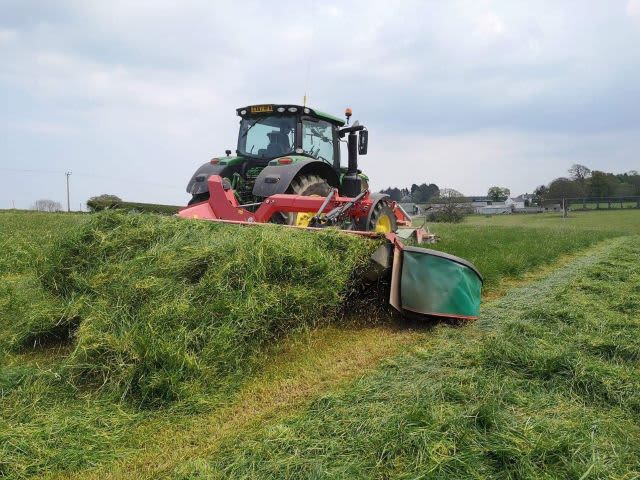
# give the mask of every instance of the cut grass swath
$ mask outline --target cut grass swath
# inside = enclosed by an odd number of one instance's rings
[[[335,319],[345,298],[359,283],[359,271],[366,266],[378,242],[347,235],[334,231],[312,232],[268,226],[252,228],[155,216],[106,213],[94,216],[81,230],[58,243],[40,270],[47,289],[65,301],[79,323],[75,349],[68,359],[66,371],[74,382],[89,382],[148,404],[188,397],[195,391],[225,388],[225,381],[250,370],[258,350],[273,340],[295,331],[316,326]]]

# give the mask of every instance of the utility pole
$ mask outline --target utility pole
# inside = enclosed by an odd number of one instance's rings
[[[67,198],[67,207],[69,213],[70,211],[70,195],[69,182],[69,178],[72,173],[71,171],[67,171],[66,173],[65,171],[66,178]]]

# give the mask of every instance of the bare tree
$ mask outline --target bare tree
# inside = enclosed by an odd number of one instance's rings
[[[574,164],[568,171],[572,179],[583,185],[585,181],[591,174],[591,170],[587,167],[583,165],[578,164]]]
[[[48,199],[39,199],[32,205],[31,209],[34,210],[46,212],[54,212],[62,210],[61,203]]]

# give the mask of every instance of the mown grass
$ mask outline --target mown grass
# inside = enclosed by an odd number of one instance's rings
[[[46,295],[24,310],[26,319],[8,317],[16,332],[10,339],[9,347],[23,347],[26,340],[49,342],[72,332],[74,348],[65,363],[63,374],[77,386],[89,384],[112,391],[122,397],[131,397],[146,405],[191,397],[194,392],[224,390],[231,377],[244,375],[251,367],[257,352],[275,339],[304,328],[312,328],[337,317],[341,304],[359,280],[358,271],[365,268],[377,243],[332,231],[319,234],[273,226],[250,228],[207,222],[193,222],[155,216],[104,213],[95,215],[75,233],[56,242],[38,269],[42,282],[55,301],[48,302]],[[20,291],[19,285],[11,298],[13,303]],[[10,304],[10,310],[22,311]]]
[[[144,439],[136,435],[138,422],[151,419],[163,425],[162,413],[147,409],[179,400],[170,410],[176,419],[197,411],[210,410],[229,403],[244,380],[268,362],[275,340],[337,320],[342,302],[357,284],[354,272],[365,265],[376,243],[330,231],[318,235],[275,227],[248,228],[151,216],[107,213],[68,225],[57,216],[38,218],[58,233],[20,244],[8,237],[23,238],[25,227],[16,216],[7,216],[6,243],[21,247],[8,250],[0,308],[2,355],[0,359],[0,474],[24,477],[48,471],[73,470],[108,461],[144,445]]]
[[[174,469],[173,478],[627,478],[640,477],[640,402],[637,393],[640,386],[640,315],[640,238],[612,241],[592,257],[569,266],[548,280],[519,289],[487,309],[477,326],[464,331],[440,325],[422,347],[387,361],[374,375],[368,375],[345,390],[316,398],[303,413],[257,426],[230,438],[218,453],[194,459]]]
[[[45,260],[50,245],[79,228],[87,220],[87,216],[75,214],[42,213],[38,212],[1,212],[0,217],[0,327],[2,331],[0,338],[0,356],[4,350],[16,345],[29,345],[42,331],[50,331],[52,322],[56,324],[64,315],[64,305],[43,288],[35,267]],[[65,332],[62,327],[53,333],[64,336]]]
[[[280,355],[278,339],[287,336],[288,322],[264,343],[272,344],[251,361],[251,353],[226,372],[232,372],[227,395],[215,380],[221,378],[217,369],[192,370],[189,362],[176,383],[153,383],[154,378],[173,377],[177,372],[151,355],[133,358],[158,369],[159,376],[127,376],[136,370],[118,356],[134,342],[128,339],[144,331],[154,334],[166,332],[147,320],[145,308],[167,304],[163,312],[171,317],[172,305],[169,299],[185,299],[175,289],[163,289],[163,278],[184,270],[199,248],[210,249],[212,245],[190,241],[178,234],[179,258],[166,247],[175,238],[168,227],[158,238],[148,234],[153,228],[147,224],[135,241],[150,244],[149,250],[117,241],[118,233],[106,228],[86,228],[90,215],[0,214],[1,252],[0,333],[0,476],[25,478],[58,472],[76,476],[80,470],[105,465],[97,479],[109,474],[111,462],[125,459],[136,460],[152,438],[163,436],[185,443],[173,446],[172,441],[162,441],[140,470],[148,473],[176,450],[190,455],[189,445],[207,445],[209,438],[220,438],[217,429],[199,429],[198,424],[240,400],[232,391],[243,383],[251,391],[257,366],[270,364]],[[364,338],[378,342],[370,348],[353,340],[338,341],[357,336],[357,330],[347,330],[335,336],[339,345],[354,345],[358,355],[336,355],[336,365],[321,361],[315,375],[306,372],[296,384],[296,367],[278,369],[272,381],[299,402],[330,388],[331,381],[352,378],[357,365],[369,365],[385,353],[396,353],[388,344],[390,337],[409,344],[402,331],[397,337],[383,330],[368,333]],[[72,317],[86,322],[87,313],[103,312],[92,333],[100,342],[89,342],[88,348],[106,348],[83,358],[79,343]],[[237,257],[231,237],[220,258],[221,264],[255,261],[247,257]],[[322,316],[320,323],[331,322],[331,311],[320,311],[316,299],[304,292],[300,298],[308,302]],[[160,394],[167,387],[180,398],[191,398],[186,403],[174,402],[168,407]],[[79,235],[89,235],[90,242],[105,243],[91,248],[72,249]],[[129,388],[139,380],[161,386],[160,391]],[[324,358],[322,352],[312,351],[296,364]],[[49,253],[49,243],[63,241],[67,244],[53,255]],[[179,332],[178,343],[189,346],[185,328]],[[162,286],[157,296],[149,295],[150,285]],[[119,469],[121,478],[127,478],[127,461]],[[572,252],[590,243],[573,242]],[[301,348],[308,348],[314,341],[300,340]],[[42,289],[41,275],[47,277],[48,289]],[[510,276],[507,262],[499,275]],[[230,424],[245,428],[245,424],[229,418]],[[287,405],[279,405],[275,412],[288,412]],[[143,320],[144,325],[130,330],[136,320]],[[157,408],[139,408],[141,400]],[[173,429],[182,429],[184,433],[172,438]],[[198,287],[182,278],[188,290]],[[453,229],[450,236],[442,234],[446,241],[455,240]],[[314,281],[328,285],[321,274]],[[62,343],[43,342],[52,331],[51,339]],[[527,268],[537,269],[540,264],[532,261]],[[101,359],[103,352],[117,353]],[[345,375],[338,375],[342,361]],[[104,387],[95,379],[108,380]],[[469,237],[483,232],[468,231]],[[301,396],[290,389],[302,389]],[[263,412],[273,412],[267,404]],[[457,329],[454,335],[467,334]],[[435,348],[442,339],[436,336]],[[252,248],[260,242],[245,245]],[[499,231],[494,240],[500,242]],[[205,461],[202,468],[211,468]]]
[[[9,274],[15,275],[34,271],[34,267],[37,262],[46,252],[46,248],[53,242],[81,225],[88,219],[87,215],[59,213],[25,212],[16,213],[9,211],[0,211],[0,275]]]

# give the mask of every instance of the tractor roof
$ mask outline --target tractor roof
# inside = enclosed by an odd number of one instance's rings
[[[340,126],[345,125],[345,120],[318,110],[298,105],[282,104],[262,104],[258,105],[253,105],[236,109],[238,115],[242,117],[249,117],[272,114],[304,112],[305,114],[319,118]]]

